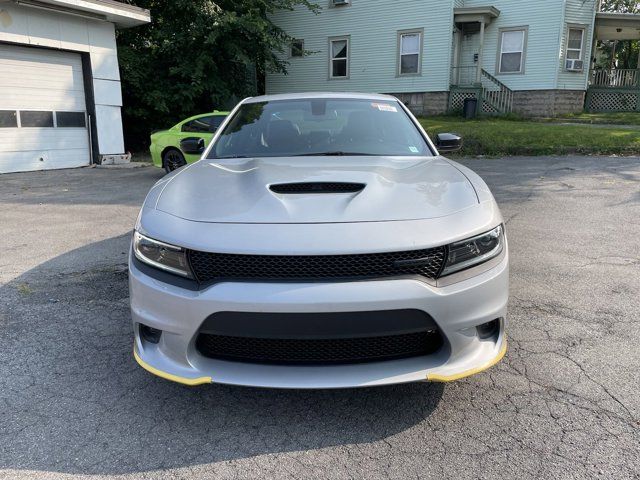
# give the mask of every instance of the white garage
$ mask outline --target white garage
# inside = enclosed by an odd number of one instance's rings
[[[0,172],[26,171],[44,169],[67,168],[89,165],[91,158],[89,135],[81,58],[80,54],[27,47],[0,44],[0,142]]]
[[[0,173],[78,167],[126,157],[121,118],[122,98],[115,37],[115,29],[141,25],[150,21],[149,11],[111,0],[21,0],[0,2]]]

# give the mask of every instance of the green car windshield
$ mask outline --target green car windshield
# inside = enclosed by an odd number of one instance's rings
[[[243,104],[226,126],[209,153],[209,159],[255,157],[326,155],[424,156],[432,156],[432,152],[423,136],[406,113],[397,102],[359,99],[324,99],[306,99],[284,100]]]

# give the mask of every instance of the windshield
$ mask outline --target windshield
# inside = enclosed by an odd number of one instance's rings
[[[300,100],[283,100],[243,104],[226,126],[209,153],[208,158],[226,158],[325,155],[432,156],[431,152],[424,138],[409,117],[397,102],[359,99],[304,99]]]

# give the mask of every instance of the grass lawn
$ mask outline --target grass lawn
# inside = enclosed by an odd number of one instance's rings
[[[564,115],[553,120],[556,121],[561,121],[564,119],[571,121],[587,123],[602,124],[635,125],[640,125],[640,113],[632,112],[620,112],[616,113],[584,113]]]
[[[636,129],[625,128],[614,125],[592,125],[581,124],[569,125],[516,119],[488,118],[465,120],[459,117],[437,116],[419,120],[433,139],[437,133],[449,132],[463,135],[464,146],[459,155],[486,155],[490,156],[513,155],[611,154],[640,154],[640,128]],[[640,117],[636,121],[640,126]]]

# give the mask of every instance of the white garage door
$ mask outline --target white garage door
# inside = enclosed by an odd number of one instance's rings
[[[79,54],[43,49],[0,44],[0,173],[74,167],[88,165],[90,159],[86,109],[81,58]]]

